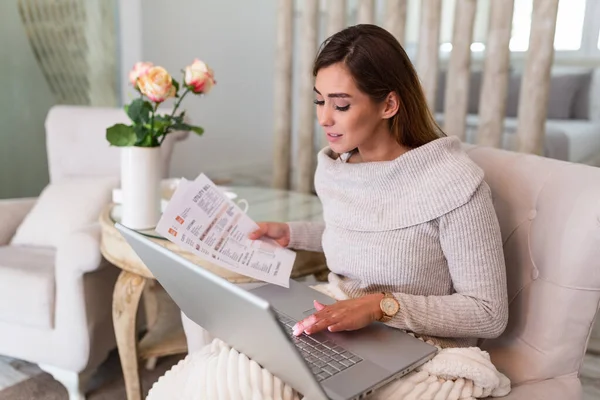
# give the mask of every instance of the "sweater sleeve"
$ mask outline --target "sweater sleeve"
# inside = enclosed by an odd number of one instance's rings
[[[322,243],[322,238],[325,227],[325,222],[312,222],[296,221],[287,223],[290,229],[290,244],[286,247],[293,249],[319,252],[323,252]]]
[[[499,336],[505,329],[508,319],[508,301],[505,264],[499,223],[493,205],[489,186],[484,182],[467,203],[441,217],[439,221],[439,231],[441,246],[447,261],[455,293],[444,296],[422,296],[399,293],[393,293],[400,304],[400,310],[388,325],[426,335],[457,338],[462,337],[491,338]]]

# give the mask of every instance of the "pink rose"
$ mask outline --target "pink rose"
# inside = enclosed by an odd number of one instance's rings
[[[153,67],[153,63],[149,62],[137,62],[129,73],[129,79],[131,84],[135,87],[137,87],[137,82],[138,78],[139,78],[146,75],[149,70]]]
[[[137,82],[140,92],[154,102],[160,103],[171,97],[175,97],[176,90],[172,82],[172,78],[168,72],[164,68],[157,66],[151,68],[145,75],[138,78]]]
[[[192,64],[185,68],[185,84],[190,87],[193,92],[197,94],[203,93],[207,94],[216,83],[213,71],[203,62],[197,59],[195,59]]]

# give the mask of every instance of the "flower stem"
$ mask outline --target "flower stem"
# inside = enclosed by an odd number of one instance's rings
[[[172,114],[171,113],[171,118],[173,118],[181,102],[186,95],[190,90],[189,87],[186,87],[186,89],[181,96],[177,101],[175,104]]]
[[[170,120],[172,120],[181,102],[190,90],[190,88],[186,86],[186,89],[181,96],[176,102],[174,106],[174,108],[170,117]],[[170,126],[165,130],[165,132],[159,142],[160,146],[164,140],[165,139],[168,132],[169,132]]]
[[[153,139],[154,139],[154,124],[155,114],[158,107],[160,103],[155,103],[155,105],[153,108],[151,116],[151,122],[150,133]]]

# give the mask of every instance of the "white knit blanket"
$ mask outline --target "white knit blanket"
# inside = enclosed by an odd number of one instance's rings
[[[190,354],[169,370],[153,386],[145,400],[217,400],[298,400],[303,397],[282,381],[255,362],[218,339],[214,339],[211,343],[198,352]],[[369,396],[370,400],[396,399],[401,400],[447,400],[470,399],[505,396],[511,391],[510,380],[497,370],[491,362],[488,353],[476,347],[466,348],[444,348],[439,350],[435,357],[411,373],[386,385]],[[314,288],[339,300],[347,297],[334,286],[320,285]]]

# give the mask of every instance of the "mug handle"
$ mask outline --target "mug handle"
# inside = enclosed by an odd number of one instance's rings
[[[249,204],[247,200],[245,199],[241,199],[237,201],[238,206],[241,208],[244,213],[248,213],[247,212],[249,208]],[[244,204],[246,206],[242,207],[241,207],[240,204]]]

